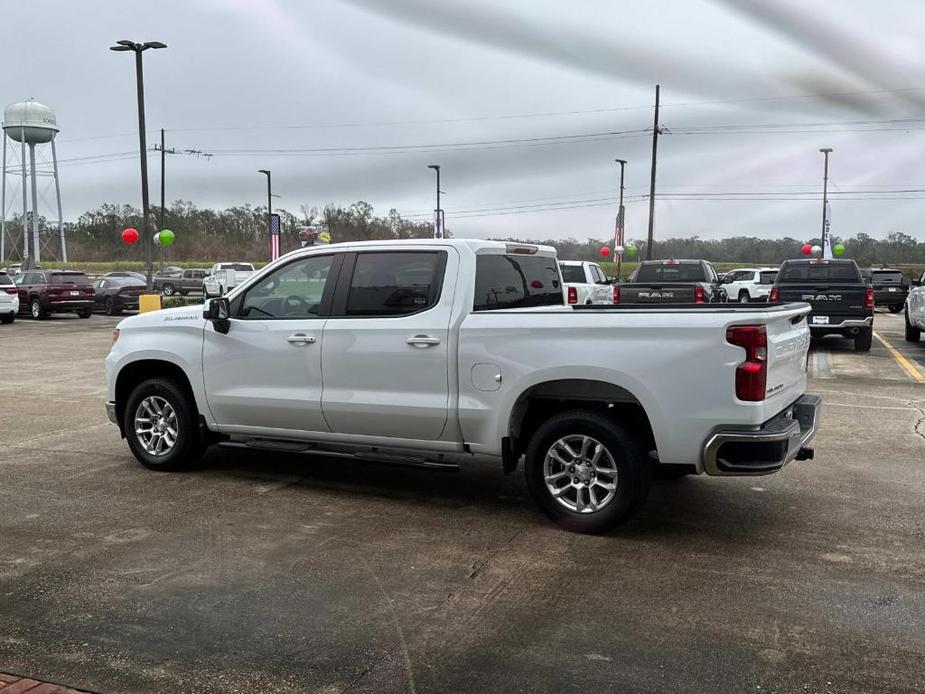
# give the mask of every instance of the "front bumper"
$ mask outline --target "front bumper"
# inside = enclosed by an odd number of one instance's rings
[[[777,471],[799,456],[812,457],[808,450],[815,436],[821,413],[821,397],[814,395],[804,395],[785,410],[759,427],[751,429],[716,430],[708,439],[704,447],[703,458],[704,468],[707,474],[720,476],[741,475],[766,475]]]
[[[107,401],[105,405],[107,415],[110,421],[115,424],[118,424],[118,420],[116,407],[116,403],[112,401]]]

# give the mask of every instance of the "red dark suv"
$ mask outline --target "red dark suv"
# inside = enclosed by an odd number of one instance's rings
[[[29,313],[35,319],[46,318],[50,313],[75,312],[81,318],[89,318],[93,309],[95,293],[91,283],[84,273],[70,270],[29,270],[15,277],[20,303],[20,312]]]

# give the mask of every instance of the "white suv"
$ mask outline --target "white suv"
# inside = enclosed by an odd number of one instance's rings
[[[14,321],[19,309],[19,303],[18,290],[11,276],[7,272],[0,271],[0,322],[7,324]]]
[[[776,278],[778,269],[769,267],[762,268],[747,268],[732,270],[726,274],[723,283],[727,293],[727,301],[736,301],[740,303],[747,303],[755,301],[767,301],[772,286]]]

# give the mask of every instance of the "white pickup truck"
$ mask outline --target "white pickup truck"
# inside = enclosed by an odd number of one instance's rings
[[[559,261],[559,265],[566,292],[567,304],[608,304],[619,303],[619,288],[615,287],[611,279],[607,277],[603,270],[598,264],[586,261]]]
[[[207,274],[203,279],[203,290],[206,298],[222,296],[254,274],[255,268],[251,263],[243,262],[224,262],[214,264]]]
[[[529,492],[547,515],[572,530],[602,532],[629,518],[645,499],[653,470],[718,475],[757,475],[775,472],[794,459],[810,458],[821,404],[818,397],[806,394],[807,305],[644,305],[570,306],[566,304],[553,248],[497,242],[440,239],[353,243],[302,249],[286,254],[225,296],[207,301],[204,307],[186,307],[136,315],[119,323],[106,361],[107,411],[141,464],[156,470],[176,470],[194,464],[209,444],[336,456],[453,469],[475,459],[492,459],[510,473],[523,458]]]

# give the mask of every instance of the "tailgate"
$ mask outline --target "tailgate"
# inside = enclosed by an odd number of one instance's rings
[[[656,283],[634,283],[620,285],[620,303],[694,303],[695,297],[695,284],[669,283],[660,284]]]
[[[46,294],[49,302],[76,301],[86,301],[93,300],[95,295],[95,291],[91,285],[82,285],[68,283],[48,284],[46,287]]]
[[[864,307],[866,291],[865,287],[854,284],[787,285],[783,284],[779,286],[780,303],[795,302],[805,302],[811,304],[813,317],[838,316],[851,316],[856,317],[868,313]]]
[[[807,312],[805,308],[795,308],[793,312],[768,314],[769,318],[766,327],[768,344],[767,403],[772,404],[771,410],[775,413],[795,400],[804,393],[806,385],[806,373],[807,357],[810,341],[810,333],[807,322]]]

